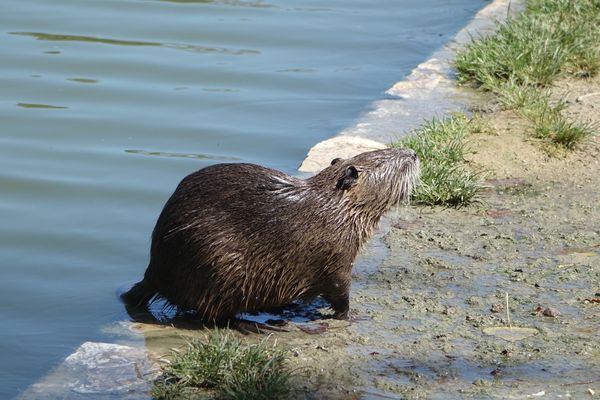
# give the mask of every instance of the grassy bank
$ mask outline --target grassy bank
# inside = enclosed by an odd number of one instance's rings
[[[595,76],[600,70],[600,0],[529,0],[524,11],[499,26],[497,33],[489,37],[476,39],[464,49],[458,52],[455,63],[460,82],[474,85],[482,90],[494,93],[502,106],[515,111],[531,123],[533,136],[556,147],[571,150],[577,147],[581,142],[594,133],[594,127],[588,124],[568,120],[562,113],[566,105],[563,101],[552,101],[550,95],[551,84],[559,77],[570,76],[583,79]],[[464,154],[468,151],[467,138],[469,134],[481,129],[478,118],[471,120],[463,116],[455,116],[442,120],[433,120],[427,123],[412,136],[402,141],[396,145],[415,149],[422,162],[421,184],[414,193],[413,200],[415,204],[460,207],[476,201],[481,188],[482,172],[474,172],[466,165]]]
[[[185,352],[175,354],[172,360],[164,369],[164,374],[156,383],[152,391],[153,398],[162,400],[181,399],[199,399],[268,400],[285,399],[290,391],[290,383],[293,373],[287,369],[285,363],[286,353],[265,339],[256,344],[244,344],[233,333],[216,330],[205,339],[191,342]]]
[[[573,149],[585,138],[594,132],[591,126],[566,120],[561,113],[565,104],[550,101],[548,89],[557,78],[566,75],[584,78],[595,76],[600,69],[600,0],[529,0],[523,13],[507,20],[493,36],[477,39],[457,54],[455,63],[460,82],[472,83],[483,90],[495,93],[503,106],[508,109],[512,109],[532,122],[535,137],[567,149]]]
[[[441,120],[434,119],[426,123],[412,135],[400,141],[396,146],[413,149],[421,161],[421,168],[420,183],[413,194],[412,201],[417,204],[424,205],[440,205],[454,207],[459,207],[467,205],[475,201],[482,187],[482,173],[472,171],[466,164],[465,155],[468,151],[468,135],[482,130],[481,120],[477,118],[469,119],[463,114],[456,114]]]

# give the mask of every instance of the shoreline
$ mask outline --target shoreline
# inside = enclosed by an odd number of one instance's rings
[[[365,151],[384,148],[418,128],[426,120],[436,117],[441,117],[450,112],[468,111],[468,104],[481,95],[471,90],[457,86],[453,68],[454,50],[470,42],[472,36],[486,36],[495,32],[496,28],[495,20],[504,21],[506,17],[522,9],[525,1],[495,0],[478,12],[472,20],[454,36],[452,40],[432,54],[430,58],[413,69],[409,75],[386,91],[389,98],[375,101],[359,119],[354,126],[344,129],[335,136],[315,144],[308,152],[306,157],[299,167],[299,171],[315,173],[326,167],[335,157],[348,158]]]

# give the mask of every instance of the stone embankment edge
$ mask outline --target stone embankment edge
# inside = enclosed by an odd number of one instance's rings
[[[386,92],[390,97],[374,103],[368,112],[361,116],[355,125],[342,131],[336,136],[318,143],[310,149],[306,158],[299,167],[299,171],[315,173],[328,166],[331,160],[338,157],[347,158],[363,152],[383,148],[419,127],[424,120],[442,116],[449,112],[466,111],[469,103],[475,97],[472,92],[457,87],[452,63],[456,49],[469,43],[473,37],[484,36],[494,33],[497,26],[496,21],[503,21],[510,15],[522,9],[524,5],[524,0],[495,0],[477,13],[470,23],[458,32],[450,42],[432,54],[430,58],[416,67],[405,79],[397,83]]]

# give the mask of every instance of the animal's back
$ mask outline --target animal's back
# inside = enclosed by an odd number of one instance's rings
[[[182,310],[194,310],[207,320],[225,320],[234,318],[239,312],[256,311],[286,304],[295,299],[309,300],[321,294],[330,303],[337,318],[348,318],[352,264],[361,245],[369,238],[382,215],[390,206],[408,198],[418,175],[419,163],[414,152],[400,149],[386,149],[361,154],[346,160],[337,160],[318,174],[306,180],[292,177],[278,171],[251,164],[224,164],[207,167],[184,178],[162,210],[153,233],[150,262],[143,280],[122,296],[126,303],[143,306],[155,295],[164,298]]]
[[[163,208],[153,232],[150,262],[143,281],[146,292],[156,294],[183,309],[196,310],[206,319],[233,318],[239,311],[252,311],[289,302],[297,298],[317,296],[310,271],[297,270],[291,265],[298,254],[288,254],[289,249],[279,243],[317,243],[324,240],[314,236],[313,230],[305,214],[308,204],[295,196],[306,190],[304,180],[291,177],[278,171],[252,164],[221,164],[202,169],[185,177]],[[305,256],[307,265],[314,264],[314,269],[322,269],[322,250]]]

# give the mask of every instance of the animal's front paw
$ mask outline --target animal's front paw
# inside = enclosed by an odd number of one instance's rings
[[[335,319],[342,320],[348,320],[349,318],[349,311],[347,308],[346,310],[340,311],[335,311],[333,318]]]

